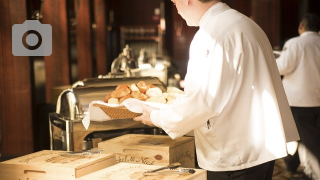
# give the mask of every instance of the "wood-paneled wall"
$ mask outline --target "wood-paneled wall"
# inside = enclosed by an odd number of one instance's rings
[[[176,72],[180,74],[182,79],[184,79],[187,70],[187,66],[189,58],[189,47],[194,35],[198,31],[199,27],[189,27],[186,23],[184,19],[177,13],[177,10],[175,6],[171,5],[172,17],[171,25],[168,30],[172,32],[172,43],[173,47],[172,56],[172,62],[177,68]]]
[[[96,57],[95,55],[96,61],[96,69],[97,75],[104,75],[108,73],[109,69],[107,59],[108,55],[107,48],[107,41],[109,40],[107,36],[107,16],[106,1],[104,0],[95,0],[94,2],[94,6],[95,12],[94,10],[95,26],[95,41]]]
[[[0,149],[1,157],[13,157],[26,154],[33,152],[33,133],[32,124],[31,79],[31,71],[29,58],[26,56],[14,56],[12,53],[12,26],[15,24],[22,24],[26,19],[27,14],[25,1],[17,0],[2,0],[0,3],[0,134]]]
[[[251,0],[223,0],[221,1],[225,3],[229,6],[234,9],[235,9],[240,12],[249,17],[252,15]]]
[[[81,80],[89,77],[89,78],[93,76],[93,51],[92,47],[93,43],[92,34],[92,26],[90,8],[90,0],[82,0],[77,2],[79,2],[79,8],[78,13],[76,17],[76,47],[77,51],[78,73],[78,79]]]
[[[119,9],[116,9],[115,14],[117,19],[118,25],[134,25],[153,24],[157,24],[158,22],[153,20],[152,17],[154,13],[155,8],[160,8],[160,0],[151,0],[153,1],[147,0],[112,0],[115,1],[120,4],[118,5]]]
[[[69,85],[70,83],[70,67],[69,58],[68,35],[68,26],[66,2],[65,0],[45,0],[43,6],[43,15],[42,24],[50,24],[52,27],[52,55],[44,57],[45,65],[45,74],[46,102],[49,103],[51,102],[51,92],[52,88],[56,86]]]
[[[267,35],[271,44],[273,47],[280,44],[280,14],[280,1],[278,0],[252,0],[251,3],[252,8],[251,11],[252,12],[251,17],[264,31]]]

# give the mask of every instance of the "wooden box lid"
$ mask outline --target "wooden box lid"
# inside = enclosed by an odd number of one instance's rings
[[[41,180],[39,179],[49,180],[54,179],[65,180],[74,179],[96,171],[113,165],[115,164],[115,155],[111,154],[102,153],[96,154],[87,154],[75,153],[64,151],[43,150],[38,152],[33,153],[13,159],[6,161],[0,163],[0,180],[5,179],[34,179]]]
[[[183,137],[176,139],[172,140],[169,136],[163,135],[155,135],[135,134],[127,134],[105,141],[101,142],[98,144],[99,148],[108,147],[112,144],[112,148],[110,148],[110,150],[115,150],[116,146],[117,147],[125,148],[123,147],[136,148],[142,149],[149,148],[157,148],[164,149],[173,148],[182,144],[189,142],[194,141],[194,137]]]
[[[156,135],[134,134],[128,134],[98,143],[98,148],[102,148],[107,153],[116,153],[116,162],[140,163],[150,165],[167,165],[175,162],[179,162],[185,167],[189,167],[193,168],[195,165],[195,156],[194,137],[183,137],[176,139],[172,140],[169,136],[163,135]]]
[[[139,164],[123,163],[119,163],[115,165],[95,172],[91,174],[79,178],[79,180],[85,180],[89,179],[96,180],[104,180],[108,179],[117,180],[143,180],[141,179],[150,180],[186,180],[205,180],[207,179],[206,172],[205,170],[199,169],[194,169],[196,173],[192,174],[180,174],[176,172],[181,168],[179,168],[175,170],[167,170],[159,171],[156,175],[152,176],[144,176],[143,173],[147,171],[153,170],[164,166],[151,165]]]

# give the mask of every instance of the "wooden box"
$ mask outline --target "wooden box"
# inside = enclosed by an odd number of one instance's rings
[[[183,137],[173,140],[169,136],[163,135],[153,135],[131,134],[127,134],[109,140],[98,143],[98,148],[102,148],[106,153],[112,153],[116,154],[116,162],[139,163],[150,165],[161,165],[165,166],[175,162],[179,162],[183,167],[195,168],[195,152],[194,137]]]
[[[119,163],[117,164],[109,167],[95,172],[91,174],[84,176],[76,180],[107,180],[105,179],[112,180],[205,180],[207,179],[207,175],[205,170],[199,169],[194,169],[196,173],[192,174],[178,173],[177,171],[182,168],[179,168],[175,170],[163,170],[158,172],[154,175],[148,176],[144,176],[143,174],[144,172],[156,169],[163,166],[153,165],[138,164],[126,163]]]
[[[41,180],[72,180],[96,171],[116,164],[115,159],[115,155],[111,154],[102,153],[96,154],[84,154],[70,153],[66,151],[60,151],[44,150],[30,154],[6,161],[0,163],[0,180],[16,180],[20,179]]]

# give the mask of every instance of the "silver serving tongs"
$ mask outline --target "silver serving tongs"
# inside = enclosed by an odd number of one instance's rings
[[[172,170],[177,168],[181,166],[181,164],[177,162],[175,163],[170,164],[167,166],[163,167],[153,170],[144,172],[143,174],[146,175],[154,175],[154,173],[162,170],[168,169]]]
[[[194,169],[188,168],[190,169],[179,169],[177,172],[181,174],[194,174],[196,171]]]
[[[190,175],[195,173],[197,172],[193,169],[189,168],[185,169],[174,170],[166,171],[159,171],[150,173],[146,172],[142,175],[147,176],[151,176],[166,175],[176,174],[183,175]]]
[[[77,155],[88,155],[97,154],[101,154],[103,151],[103,149],[98,149],[94,148],[92,149],[79,152],[73,152],[73,151],[62,153],[61,156]]]

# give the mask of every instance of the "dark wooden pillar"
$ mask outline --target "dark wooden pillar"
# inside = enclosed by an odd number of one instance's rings
[[[281,32],[280,31],[280,5],[281,1],[277,0],[251,0],[252,14],[251,18],[264,30],[268,37],[273,47],[280,45],[281,41],[280,36]]]
[[[25,56],[13,56],[12,51],[12,26],[15,24],[22,24],[27,18],[26,5],[26,1],[16,0],[1,0],[0,5],[0,133],[1,131],[0,139],[0,152],[2,157],[13,157],[28,154],[33,152],[33,138],[32,119],[31,86],[30,64],[29,57]]]
[[[43,7],[43,15],[42,24],[50,24],[52,27],[52,52],[51,56],[44,56],[45,63],[46,85],[46,102],[49,103],[51,98],[51,93],[52,87],[66,85],[70,85],[70,72],[68,43],[67,18],[66,0],[45,0]]]
[[[95,39],[96,59],[97,71],[97,75],[103,75],[107,74],[108,71],[107,66],[108,61],[107,56],[107,37],[106,16],[106,1],[104,0],[95,0],[94,3],[94,12],[96,28],[95,35]]]
[[[92,57],[92,47],[91,30],[92,28],[90,12],[90,0],[83,0],[74,2],[79,2],[81,4],[77,5],[79,8],[76,19],[77,24],[76,25],[76,38],[77,52],[78,72],[78,76],[79,80],[83,80],[83,79],[92,77],[93,76]]]

